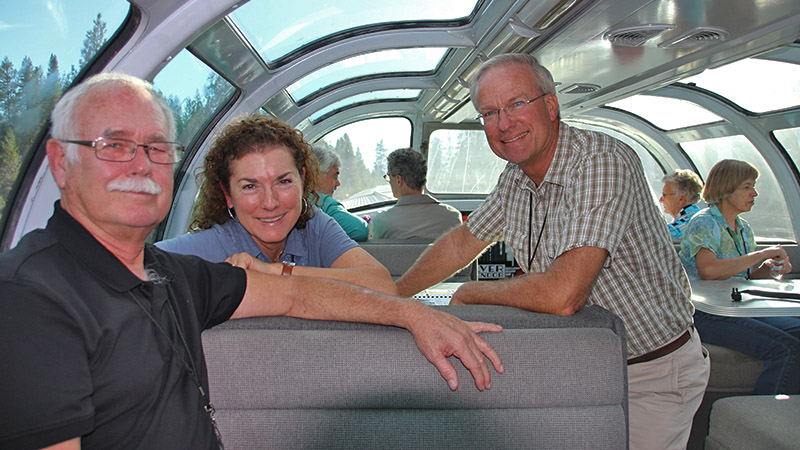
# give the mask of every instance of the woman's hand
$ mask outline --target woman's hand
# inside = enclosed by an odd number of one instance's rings
[[[769,247],[761,251],[762,254],[765,258],[763,264],[767,266],[769,270],[781,275],[789,273],[792,271],[792,266],[789,257],[784,248],[780,245]]]
[[[788,255],[785,250],[781,245],[776,245],[764,249],[758,252],[762,255],[763,260],[771,260],[775,261],[775,264],[780,264],[778,261],[786,259],[788,261]]]
[[[242,252],[231,256],[226,259],[226,262],[234,266],[247,270],[252,270],[271,275],[281,275],[283,267],[283,263],[267,263],[257,259],[248,253]]]

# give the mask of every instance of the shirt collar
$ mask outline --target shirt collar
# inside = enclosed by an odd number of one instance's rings
[[[738,230],[733,230],[727,222],[719,210],[716,204],[712,204],[709,208],[711,215],[723,226],[729,229],[735,233]],[[736,226],[740,231],[743,227],[741,220],[741,218],[737,216],[735,220]]]
[[[558,139],[552,160],[543,180],[542,184],[548,183],[563,186],[567,185],[569,181],[568,178],[573,176],[571,171],[567,170],[568,166],[572,163],[571,159],[576,155],[581,154],[578,152],[570,152],[570,144],[576,140],[573,137],[574,133],[574,129],[561,121],[559,125]]]
[[[243,227],[239,221],[235,220],[229,220],[219,226],[225,231],[234,243],[234,247],[237,252],[245,252],[250,254],[262,261],[269,262],[278,262],[270,260],[246,229]],[[304,261],[307,256],[308,252],[305,241],[301,236],[305,233],[305,229],[292,228],[288,235],[286,244],[281,256],[282,261],[293,262]],[[321,210],[315,208],[315,214],[321,213]]]
[[[429,195],[425,194],[421,194],[419,195],[406,195],[401,197],[397,200],[396,205],[405,205],[427,203],[439,203],[436,199]]]
[[[553,184],[561,186],[567,185],[569,173],[567,167],[571,162],[571,153],[569,152],[568,143],[573,141],[574,129],[563,122],[560,122],[557,142],[553,157],[543,180],[539,187],[526,175],[518,165],[509,163],[508,166],[512,171],[515,182],[520,188],[535,191],[541,186],[548,184]]]
[[[678,214],[676,221],[688,215],[691,215],[699,211],[701,209],[696,205],[694,204],[690,204],[681,209]]]
[[[145,282],[134,274],[115,256],[107,249],[82,225],[60,206],[60,201],[56,201],[54,208],[54,213],[48,222],[47,228],[56,238],[63,247],[82,265],[102,282],[119,293],[129,291]],[[149,244],[144,246],[144,264],[147,268],[157,263]],[[172,273],[159,273],[172,280]],[[163,266],[158,269],[163,272]]]

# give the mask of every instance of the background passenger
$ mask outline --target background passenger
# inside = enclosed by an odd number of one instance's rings
[[[784,264],[779,273],[789,273],[792,266],[784,249],[777,246],[758,251],[752,229],[739,215],[750,210],[757,195],[754,185],[759,174],[756,168],[744,161],[724,160],[716,164],[709,173],[702,196],[710,206],[696,214],[689,223],[682,240],[680,254],[689,276],[693,279],[764,278],[778,260]],[[753,318],[717,316],[697,310],[694,315],[696,327],[704,342],[729,348],[764,361],[764,367],[755,384],[753,395],[800,394],[800,319],[789,317],[769,317]]]
[[[376,215],[372,221],[374,239],[410,239],[414,238],[435,239],[462,223],[461,212],[449,205],[439,203],[435,198],[422,192],[427,180],[427,167],[424,155],[410,148],[394,150],[388,157],[386,179],[390,184],[393,195],[399,200],[393,207]]]
[[[680,251],[680,256],[687,273],[691,279],[710,279],[723,280],[735,276],[743,278],[768,278],[770,269],[775,268],[777,273],[784,274],[791,272],[792,267],[787,254],[781,246],[775,246],[757,251],[753,230],[746,221],[738,216],[742,213],[750,211],[758,194],[755,188],[756,180],[759,174],[756,168],[747,162],[728,159],[718,162],[709,173],[703,193],[703,197],[709,207],[697,213],[691,220],[684,233]]]
[[[351,238],[357,241],[367,240],[369,233],[369,225],[367,221],[358,216],[351,213],[338,201],[332,197],[336,188],[341,184],[339,180],[341,163],[340,158],[331,150],[317,146],[313,150],[319,162],[321,177],[317,194],[319,198],[317,205],[320,209],[335,220]]]
[[[662,194],[659,200],[662,204],[665,212],[673,217],[674,221],[668,224],[668,228],[671,234],[674,239],[680,239],[691,217],[701,209],[696,204],[700,199],[700,195],[703,188],[703,184],[699,176],[691,170],[676,170],[671,173],[664,176],[662,180],[664,184],[662,190]]]
[[[257,113],[228,124],[215,141],[205,160],[197,208],[191,227],[198,231],[157,243],[163,250],[199,256],[213,262],[220,262],[237,253],[245,252],[264,262],[267,273],[278,274],[293,270],[295,274],[328,278],[351,283],[392,294],[397,292],[389,273],[381,264],[349,238],[332,218],[314,207],[319,169],[310,146],[298,131],[281,121]]]

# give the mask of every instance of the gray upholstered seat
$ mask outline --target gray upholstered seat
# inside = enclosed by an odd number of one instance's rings
[[[229,450],[278,448],[405,449],[491,448],[496,449],[577,448],[627,448],[627,381],[624,325],[616,316],[599,307],[588,307],[571,317],[552,316],[499,306],[440,307],[467,320],[490,321],[504,325],[504,332],[483,334],[503,358],[506,374],[493,374],[491,391],[478,392],[467,369],[451,357],[459,373],[460,388],[452,393],[437,371],[418,351],[409,332],[395,327],[282,318],[265,318],[231,321],[204,333],[212,399],[226,446]]]
[[[705,446],[706,450],[755,450],[759,449],[780,450],[797,449],[800,445],[800,398],[792,397],[778,400],[773,396],[737,396],[724,398],[714,402],[711,413],[709,431]]]
[[[360,246],[374,257],[388,269],[393,279],[397,279],[405,273],[423,252],[431,245],[433,241],[421,239],[396,240],[392,239],[378,239],[359,242]],[[458,272],[447,281],[460,282],[468,281],[476,279],[477,267],[477,260]]]

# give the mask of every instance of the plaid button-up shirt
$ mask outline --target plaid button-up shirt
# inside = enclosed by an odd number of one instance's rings
[[[653,199],[639,159],[627,145],[607,135],[570,127],[562,122],[554,157],[541,184],[537,186],[517,165],[509,163],[500,176],[497,185],[484,202],[468,217],[468,230],[479,239],[486,241],[505,240],[524,272],[545,272],[562,253],[580,247],[588,246],[606,249],[609,254],[588,296],[587,305],[600,305],[620,316],[627,327],[629,358],[650,352],[674,339],[692,324],[691,288],[662,217]],[[583,269],[575,267],[576,276]]]

